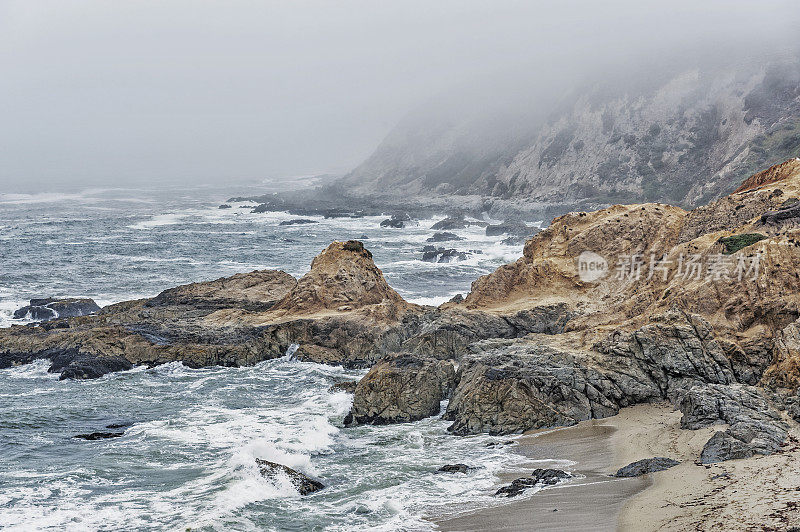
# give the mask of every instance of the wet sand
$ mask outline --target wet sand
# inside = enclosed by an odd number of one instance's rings
[[[520,438],[516,451],[535,461],[526,465],[527,472],[537,467],[554,467],[540,460],[570,460],[576,463],[569,470],[584,477],[553,487],[544,489],[520,501],[463,515],[437,523],[442,531],[477,531],[482,530],[507,531],[548,530],[592,531],[616,529],[619,513],[627,500],[647,487],[651,481],[646,477],[635,479],[618,479],[608,476],[615,471],[616,454],[613,443],[613,436],[617,429],[599,420],[590,420],[568,428],[530,433]],[[526,474],[524,470],[506,473],[500,480],[504,484]]]
[[[518,502],[468,513],[437,523],[444,531],[615,530],[633,531],[734,530],[786,530],[800,526],[800,426],[786,419],[790,426],[790,439],[781,451],[775,454],[708,465],[699,464],[698,458],[704,445],[715,431],[725,429],[724,424],[697,430],[680,429],[681,414],[668,404],[650,404],[624,408],[617,416],[583,422],[574,427],[530,434],[521,437],[518,451],[533,460],[566,458],[576,462],[569,470],[586,476],[581,479],[543,490]],[[664,455],[682,462],[677,467],[633,479],[615,479],[607,476],[632,461]],[[500,481],[505,484],[525,473],[510,472]],[[546,463],[532,463],[530,467],[547,467]]]

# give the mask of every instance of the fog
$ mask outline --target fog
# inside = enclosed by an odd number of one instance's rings
[[[794,1],[615,2],[415,1],[260,1],[0,1],[0,192],[38,192],[90,187],[134,187],[161,184],[240,183],[325,173],[344,173],[365,159],[394,125],[416,109],[475,91],[480,95],[462,100],[468,106],[519,98],[535,88],[565,89],[588,70],[602,76],[603,69],[643,61],[655,68],[697,58],[760,61],[759,56],[794,52],[799,11]]]

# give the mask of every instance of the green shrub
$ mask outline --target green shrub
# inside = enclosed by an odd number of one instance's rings
[[[745,234],[736,235],[719,239],[719,242],[723,244],[725,248],[723,253],[727,255],[732,254],[759,241],[768,238],[766,235],[755,233],[747,233]]]

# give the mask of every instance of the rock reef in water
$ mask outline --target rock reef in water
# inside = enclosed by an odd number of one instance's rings
[[[326,487],[322,483],[307,476],[284,465],[269,461],[257,458],[256,463],[260,471],[261,475],[270,480],[277,480],[278,475],[285,475],[289,480],[293,487],[297,490],[300,495],[308,495]]]
[[[599,211],[564,214],[526,242],[522,258],[474,281],[469,295],[434,308],[410,304],[391,288],[361,241],[334,242],[314,259],[309,272],[298,280],[281,271],[260,271],[168,289],[154,298],[111,305],[92,315],[57,320],[58,326],[14,327],[0,330],[0,368],[46,357],[63,378],[93,378],[108,372],[178,360],[191,367],[247,365],[284,355],[291,345],[300,360],[372,369],[354,388],[353,407],[346,423],[400,423],[438,415],[441,399],[450,398],[444,416],[454,434],[508,434],[614,415],[622,408],[640,403],[668,400],[683,412],[686,431],[720,423],[728,426],[709,439],[700,459],[706,463],[775,452],[785,444],[792,419],[800,419],[800,218],[782,215],[778,224],[761,220],[765,213],[783,212],[800,197],[800,169],[793,163],[751,180],[746,189],[691,211],[663,204],[616,205]],[[586,253],[607,263],[599,275],[587,278],[580,269]],[[706,266],[687,271],[688,257]],[[640,260],[637,267],[619,260],[621,256]]]

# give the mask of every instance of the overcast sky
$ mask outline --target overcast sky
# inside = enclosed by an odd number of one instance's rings
[[[0,0],[0,192],[28,192],[88,186],[138,186],[150,183],[201,183],[255,180],[349,170],[367,156],[396,122],[419,105],[475,81],[545,61],[573,70],[635,51],[658,59],[674,50],[724,50],[732,44],[795,41],[799,8],[794,1],[755,2],[717,1],[516,2],[512,1],[284,1],[78,1]]]

